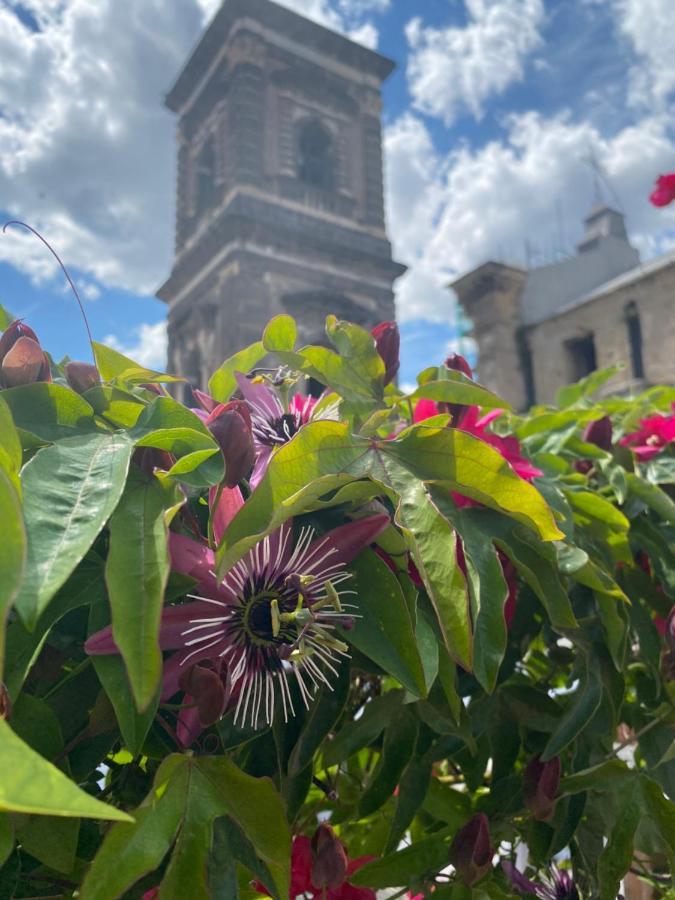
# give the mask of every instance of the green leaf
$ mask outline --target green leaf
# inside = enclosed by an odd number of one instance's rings
[[[165,382],[179,382],[185,379],[145,368],[129,358],[108,346],[97,342],[93,342],[96,365],[104,382],[110,382],[114,381],[129,384],[136,384]]]
[[[350,567],[355,576],[351,586],[357,593],[351,600],[357,608],[354,628],[342,636],[394,677],[406,688],[417,697],[426,696],[426,685],[424,671],[417,647],[415,633],[406,601],[398,581],[385,562],[370,549],[360,554]]]
[[[631,473],[627,473],[627,479],[630,493],[641,500],[661,518],[671,524],[675,524],[675,504],[668,494],[656,485],[649,482]]]
[[[22,463],[22,451],[21,442],[13,421],[11,412],[7,404],[0,394],[0,468],[5,472],[20,497],[21,487],[19,473]]]
[[[350,884],[377,889],[406,886],[435,874],[447,867],[449,847],[447,840],[440,836],[436,836],[422,839],[395,853],[388,854],[381,858],[365,865],[350,877]]]
[[[77,818],[61,818],[53,816],[31,816],[17,831],[17,837],[23,849],[48,867],[66,874],[70,873],[74,868],[81,821]]]
[[[640,782],[641,795],[645,813],[660,835],[669,856],[671,868],[675,865],[675,806],[664,794],[660,785],[645,775],[640,775]]]
[[[138,710],[144,713],[156,696],[162,673],[162,658],[158,637],[164,593],[170,568],[167,529],[164,516],[167,500],[161,485],[155,478],[149,479],[134,473],[129,479],[123,495],[110,521],[110,546],[105,572],[112,617],[113,637],[124,661]]]
[[[81,817],[107,820],[130,821],[130,817],[122,811],[97,800],[78,788],[70,779],[21,740],[4,720],[0,719],[0,769],[4,772],[11,772],[13,777],[0,779],[0,810],[6,811],[70,817]]]
[[[419,386],[407,399],[415,401],[421,398],[425,398],[444,403],[482,406],[487,409],[498,408],[510,409],[510,405],[486,388],[459,372],[441,367],[434,370],[429,370],[418,377]],[[433,375],[422,380],[424,376]]]
[[[290,315],[283,314],[275,316],[271,319],[264,330],[262,343],[268,352],[280,351],[293,352],[297,338],[297,327],[295,321]],[[244,369],[245,374],[249,369]]]
[[[591,396],[595,393],[606,383],[622,370],[623,366],[613,366],[607,368],[595,371],[578,382],[574,384],[561,388],[556,395],[556,404],[563,409],[573,405],[583,399]]]
[[[22,472],[24,499],[24,514],[28,544],[25,575],[15,603],[27,627],[33,627],[50,600],[87,552],[115,508],[123,490],[133,446],[124,434],[95,434],[66,439],[38,451]]]
[[[590,663],[587,657],[584,657],[584,670],[581,675],[579,685],[571,696],[568,707],[550,738],[541,756],[542,761],[547,761],[560,754],[583,730],[593,717],[601,703],[603,695],[603,687],[600,673],[597,666]]]
[[[385,853],[392,852],[398,845],[425,799],[431,777],[432,764],[420,745],[423,741],[423,737],[420,733],[417,745],[412,756],[401,775],[398,787],[396,808],[393,816],[385,849]]]
[[[577,772],[562,779],[560,786],[560,794],[574,794],[591,790],[600,791],[610,791],[621,790],[625,784],[635,778],[635,773],[621,760],[613,759],[584,770]]]
[[[10,816],[6,814],[0,814],[0,869],[2,868],[14,849],[15,840],[14,829]]]
[[[211,895],[208,884],[208,861],[214,819],[228,814],[241,829],[271,873],[278,898],[288,896],[290,871],[290,837],[283,813],[281,800],[269,779],[257,779],[242,772],[227,758],[172,755],[165,759],[156,776],[153,788],[135,814],[135,823],[115,826],[108,833],[83,883],[81,893],[83,900],[114,900],[123,895],[143,876],[157,869],[175,841],[175,845],[160,888],[160,896],[207,900]]]
[[[324,740],[334,727],[344,708],[349,693],[350,683],[350,669],[348,661],[343,661],[339,669],[339,677],[330,690],[321,690],[311,706],[300,735],[294,747],[288,762],[288,775],[293,776],[298,775],[311,763]]]
[[[405,768],[411,760],[417,742],[419,722],[410,710],[404,707],[385,729],[382,750],[379,761],[369,780],[359,801],[358,812],[360,817],[368,816],[378,810],[393,794]]]
[[[113,707],[124,742],[134,758],[140,754],[146,737],[155,716],[159,701],[159,690],[144,713],[137,713],[125,666],[121,657],[116,654],[91,656],[95,671]],[[102,578],[90,586],[88,599],[91,604],[89,620],[89,634],[94,633],[109,624],[110,616],[104,583]]]
[[[266,349],[262,341],[258,341],[227,359],[214,373],[209,380],[208,387],[211,396],[220,403],[227,403],[237,388],[235,372],[248,373],[266,354]]]
[[[11,323],[16,320],[16,317],[1,304],[0,305],[0,331],[6,330]]]
[[[2,536],[0,540],[0,675],[4,670],[5,627],[9,612],[19,593],[26,561],[26,535],[19,496],[12,480],[4,468],[0,468],[0,521],[2,525]]]
[[[47,442],[54,441],[82,434],[101,432],[101,428],[94,419],[94,410],[84,398],[67,387],[53,383],[40,382],[3,390],[3,399],[10,408],[16,427]]]
[[[126,428],[133,428],[136,424],[139,417],[146,407],[145,403],[137,396],[129,391],[106,385],[98,385],[85,392],[82,396],[92,407],[96,413],[115,427]],[[152,399],[156,398],[153,393]]]
[[[428,427],[422,424],[407,429],[394,441],[384,443],[378,447],[380,453],[395,458],[404,465],[409,472],[424,481],[443,481],[455,491],[505,513],[534,531],[543,541],[559,539],[563,537],[556,525],[551,511],[535,487],[517,476],[498,451],[485,442],[457,429],[442,427]]]
[[[348,759],[352,754],[369,745],[378,738],[392,717],[399,714],[403,692],[396,690],[375,698],[367,703],[361,716],[357,719],[348,720],[324,751],[324,763],[328,767]]]
[[[609,835],[609,839],[598,861],[598,873],[600,885],[600,900],[615,900],[618,892],[621,880],[629,869],[633,860],[634,850],[633,844],[635,833],[641,817],[641,809],[636,796],[636,790],[628,792],[628,796],[622,796],[621,804],[617,819]]]

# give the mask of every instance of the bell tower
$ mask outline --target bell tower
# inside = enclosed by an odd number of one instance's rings
[[[393,283],[406,269],[393,261],[384,221],[381,120],[381,85],[395,67],[392,61],[268,0],[225,0],[165,100],[178,119],[178,160],[175,257],[172,273],[157,295],[168,304],[169,367],[202,387],[210,372],[236,350],[258,339],[269,317],[287,311],[298,318],[301,342],[322,342],[325,317],[330,312],[368,327],[394,316]]]

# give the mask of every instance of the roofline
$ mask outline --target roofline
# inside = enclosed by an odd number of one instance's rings
[[[196,84],[206,72],[210,63],[225,42],[234,23],[240,18],[254,18],[266,25],[272,16],[275,20],[276,30],[289,33],[294,36],[313,35],[314,42],[324,50],[330,49],[334,51],[331,55],[343,62],[351,57],[355,60],[355,66],[362,70],[369,70],[382,81],[386,80],[396,67],[395,61],[363,46],[339,33],[269,0],[224,0],[191,53],[173,85],[165,97],[165,105],[176,113],[189,98]]]
[[[464,284],[479,275],[490,269],[496,269],[514,273],[520,275],[526,275],[528,271],[523,268],[502,263],[492,260],[488,260],[453,281],[449,282],[446,286],[456,290]]]

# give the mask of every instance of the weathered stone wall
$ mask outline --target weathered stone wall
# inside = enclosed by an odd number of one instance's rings
[[[604,294],[532,328],[528,336],[532,353],[537,402],[552,402],[559,388],[573,380],[570,358],[567,343],[592,333],[594,339],[598,369],[621,363],[625,365],[624,371],[605,386],[607,392],[615,392],[641,388],[647,384],[675,383],[675,264]],[[645,378],[636,382],[631,371],[631,356],[625,308],[633,302],[639,314],[642,334],[642,353]]]

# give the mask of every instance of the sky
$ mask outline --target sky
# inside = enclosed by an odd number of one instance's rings
[[[402,333],[402,381],[413,382],[416,371],[458,349],[470,352],[471,344],[447,283],[489,258],[517,265],[549,263],[572,251],[582,232],[582,220],[597,196],[625,213],[631,238],[645,260],[675,247],[675,208],[656,210],[646,200],[657,175],[675,170],[675,30],[672,26],[672,0],[283,0],[283,4],[394,58],[399,66],[384,87],[384,140],[388,228],[396,259],[410,267],[396,287],[397,313]],[[175,123],[162,100],[219,3],[214,0],[0,0],[0,219],[21,219],[39,230],[59,252],[79,288],[94,336],[149,366],[163,367],[166,353],[165,305],[152,296],[171,270],[174,225]],[[54,357],[89,358],[86,331],[64,280],[43,244],[17,227],[0,234],[0,303],[32,325]]]

